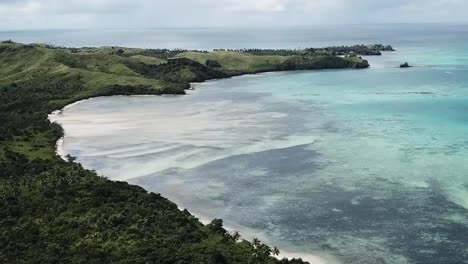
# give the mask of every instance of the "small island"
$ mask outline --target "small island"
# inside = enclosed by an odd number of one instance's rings
[[[408,62],[406,62],[402,64],[401,63],[400,68],[409,68],[413,66],[410,66]]]
[[[273,257],[280,251],[257,240],[252,242],[243,240],[237,232],[229,232],[224,229],[222,220],[214,220],[205,226],[186,210],[182,211],[172,202],[161,196],[125,182],[114,182],[85,169],[79,163],[63,161],[56,154],[56,143],[63,135],[63,128],[47,120],[48,114],[74,102],[92,97],[113,95],[172,94],[184,94],[190,83],[254,73],[273,71],[339,69],[360,69],[369,67],[369,63],[360,56],[369,55],[380,55],[382,51],[392,51],[392,46],[378,45],[303,49],[299,50],[273,49],[217,50],[213,52],[175,49],[142,49],[115,47],[70,48],[39,44],[22,44],[7,41],[0,43],[0,201],[1,209],[0,226],[2,255],[1,262],[9,263],[34,261],[40,263],[77,262],[180,263],[304,263],[301,259],[279,260]]]

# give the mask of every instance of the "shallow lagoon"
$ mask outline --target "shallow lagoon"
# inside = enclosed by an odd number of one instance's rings
[[[284,250],[321,256],[323,262],[360,263],[465,263],[468,258],[468,118],[468,68],[462,65],[426,65],[404,70],[392,67],[396,54],[388,54],[372,60],[373,69],[359,70],[271,73],[239,77],[196,84],[187,96],[154,96],[110,97],[87,100],[68,108],[53,118],[64,126],[66,134],[63,145],[64,152],[73,156],[86,167],[114,180],[124,180],[161,194],[204,219],[223,218],[227,226],[239,230],[247,238],[257,237]]]

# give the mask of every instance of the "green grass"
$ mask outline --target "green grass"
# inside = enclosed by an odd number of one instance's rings
[[[0,56],[0,78],[5,77],[15,77],[18,73],[22,73],[26,71],[43,70],[42,66],[46,64],[50,57],[52,53],[50,51],[31,46],[26,46],[18,44],[0,44],[0,49],[2,52],[2,56]]]
[[[13,82],[35,79],[39,75],[59,74],[63,76],[82,78],[83,83],[86,90],[77,94],[76,98],[98,94],[108,87],[115,85],[137,85],[148,86],[155,90],[163,89],[160,81],[144,77],[136,73],[127,67],[124,62],[130,59],[104,52],[108,48],[96,49],[84,49],[79,52],[75,53],[67,49],[50,49],[39,45],[31,46],[16,44],[9,44],[1,43],[0,48],[3,52],[0,58],[0,85],[7,85]]]
[[[36,159],[50,159],[54,158],[55,154],[55,146],[49,144],[48,141],[49,135],[42,133],[38,133],[40,134],[33,135],[27,138],[27,140],[20,138],[10,141],[6,147],[15,152],[21,153],[31,160]]]
[[[167,62],[166,61],[166,60],[154,57],[147,56],[141,55],[134,55],[129,58],[134,60],[134,61],[143,63],[151,65],[159,65]]]
[[[217,61],[221,65],[223,70],[232,71],[236,71],[244,73],[252,73],[273,70],[279,65],[289,58],[286,56],[259,56],[253,55],[246,53],[223,51],[219,52],[204,53],[196,52],[188,52],[180,54],[176,57],[186,58],[205,64],[208,59]]]

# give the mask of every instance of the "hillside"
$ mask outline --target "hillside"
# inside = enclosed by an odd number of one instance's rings
[[[191,82],[264,71],[369,67],[367,62],[355,56],[343,58],[329,55],[256,55],[244,52],[221,51],[212,53],[196,51],[130,49],[111,47],[72,49],[52,47],[44,45],[23,45],[8,41],[0,44],[0,231],[0,262],[5,263],[185,263],[302,263],[301,260],[277,260],[271,256],[272,249],[256,240],[252,243],[239,238],[238,234],[229,234],[223,229],[221,220],[216,220],[205,226],[187,211],[180,211],[175,204],[157,194],[147,192],[141,188],[122,182],[113,182],[84,169],[78,164],[61,160],[55,154],[55,143],[64,134],[60,126],[47,122],[47,114],[78,100],[95,96],[145,94],[183,94]]]

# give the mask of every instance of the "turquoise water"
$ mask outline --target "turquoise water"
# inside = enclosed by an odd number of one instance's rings
[[[112,179],[128,181],[164,195],[204,219],[223,218],[228,227],[239,230],[247,238],[257,237],[285,251],[296,252],[317,263],[442,263],[451,264],[468,263],[468,48],[462,41],[436,45],[437,41],[422,42],[417,50],[411,45],[397,46],[398,52],[370,59],[372,69],[358,70],[287,72],[245,76],[196,84],[188,96],[160,96],[109,97],[87,100],[66,109],[52,118],[63,125],[65,132],[63,151],[76,157],[84,166]],[[395,66],[406,60],[417,67],[401,70]]]

